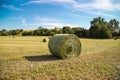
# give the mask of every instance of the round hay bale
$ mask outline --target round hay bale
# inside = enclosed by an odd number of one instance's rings
[[[49,41],[48,45],[50,52],[54,55],[63,59],[74,57],[78,57],[80,55],[81,51],[81,43],[77,36],[76,36],[72,34],[57,34],[53,36]]]
[[[47,42],[46,38],[45,40],[44,38],[42,42]]]
[[[117,37],[114,37],[114,40],[117,40]]]

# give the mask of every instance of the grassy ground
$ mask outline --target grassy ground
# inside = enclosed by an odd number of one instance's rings
[[[62,60],[51,55],[48,49],[48,42],[43,43],[42,40],[42,39],[47,38],[49,41],[48,37],[17,37],[13,38],[7,37],[1,37],[0,35],[0,80],[120,80],[120,39],[116,40],[112,39],[107,40],[93,39],[80,39],[80,40],[82,44],[82,51],[80,56],[76,58],[72,58],[64,60]]]

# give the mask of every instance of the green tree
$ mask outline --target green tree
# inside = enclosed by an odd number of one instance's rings
[[[48,30],[47,34],[49,35],[47,36],[52,36],[56,34],[53,30],[49,29],[51,30]]]
[[[94,18],[91,22],[91,26],[93,26],[97,24],[103,24],[103,23],[107,24],[107,23],[104,18],[103,18],[99,16],[100,17]]]
[[[63,26],[62,31],[62,33],[71,34],[75,33],[74,32],[70,27],[71,26]]]
[[[30,31],[24,31],[22,34],[22,36],[33,36],[34,35],[34,31],[32,30]]]
[[[22,35],[20,34],[24,31],[21,29],[17,29],[15,30],[9,30],[9,35],[12,35],[13,37],[13,38],[17,35]]]
[[[75,32],[73,33],[79,37],[88,37],[89,35],[89,30],[85,29],[81,27],[76,27],[71,29]]]
[[[0,32],[0,36],[8,36],[9,35],[7,30],[6,29],[2,29]]]
[[[119,26],[118,32],[118,36],[120,36],[120,28]]]
[[[90,37],[95,38],[105,39],[106,38],[111,38],[112,36],[112,34],[109,28],[108,27],[107,23],[104,18],[98,17],[96,18],[94,18],[91,22],[90,33]]]
[[[109,27],[112,32],[116,31],[117,29],[118,31],[119,25],[119,21],[116,19],[111,19],[108,24]]]
[[[115,36],[119,36],[119,27],[120,29],[119,25],[119,21],[116,19],[111,19],[108,24],[108,26],[112,32],[112,35]]]
[[[40,35],[40,30],[34,30],[34,35],[36,36]]]
[[[53,35],[55,33],[51,32],[51,30],[46,28],[42,28],[41,26],[39,27],[37,28],[39,29],[34,30],[34,35],[37,36],[46,36]]]

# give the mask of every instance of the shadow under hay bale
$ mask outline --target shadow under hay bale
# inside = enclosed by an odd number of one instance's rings
[[[30,61],[51,61],[57,60],[61,59],[52,55],[37,55],[35,56],[24,56],[24,58]]]

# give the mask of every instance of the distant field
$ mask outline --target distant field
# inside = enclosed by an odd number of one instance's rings
[[[65,59],[67,60],[62,60],[51,55],[48,49],[48,41],[47,42],[43,42],[41,41],[45,38],[48,40],[49,40],[48,37],[15,37],[16,38],[4,37],[0,36],[0,80],[120,80],[120,39],[116,40],[112,39],[102,39],[104,40],[98,39],[80,39],[80,40],[82,44],[82,51],[79,57],[75,58]]]

